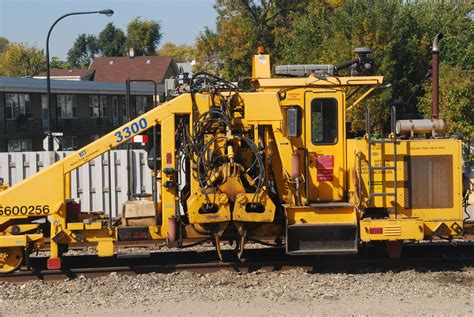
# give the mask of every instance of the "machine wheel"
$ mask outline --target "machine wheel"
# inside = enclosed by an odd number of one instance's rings
[[[10,273],[16,270],[21,264],[23,260],[23,255],[22,248],[18,247],[13,247],[9,248],[0,248],[0,274]]]

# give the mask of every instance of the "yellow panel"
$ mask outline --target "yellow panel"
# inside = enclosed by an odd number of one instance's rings
[[[250,121],[282,121],[283,119],[282,112],[279,101],[278,96],[276,92],[268,92],[259,94],[251,93],[242,93],[241,96],[243,98],[245,105],[245,120]]]
[[[83,230],[84,228],[84,223],[68,223],[67,225],[67,229],[72,230]]]
[[[260,54],[258,55],[254,55],[252,59],[252,78],[269,78],[271,77],[270,64],[270,56],[265,54]]]
[[[258,82],[261,87],[294,87],[315,86],[329,87],[354,86],[377,85],[381,85],[383,81],[383,76],[369,76],[347,77],[328,77],[323,79],[319,79],[313,76],[310,76],[305,78],[291,78],[293,79],[283,78],[259,79]]]
[[[85,224],[85,230],[98,230],[102,228],[102,223],[100,222],[93,222],[89,224]]]
[[[407,218],[419,218],[425,222],[432,221],[439,223],[446,221],[462,221],[462,212],[461,141],[453,139],[417,139],[415,140],[400,140],[397,146],[397,216]],[[428,156],[432,157],[446,155],[452,156],[452,176],[453,182],[452,186],[453,204],[451,208],[411,208],[405,205],[405,187],[410,185],[411,179],[405,179],[405,160],[408,155],[413,157],[420,156]],[[387,208],[393,210],[393,196],[385,197],[375,197],[367,206],[368,193],[367,150],[367,142],[363,140],[348,140],[347,142],[349,190],[353,203],[358,204],[359,182],[359,163],[358,152],[361,160],[362,182],[362,208],[370,207]],[[384,165],[393,166],[393,144],[378,144],[372,146],[373,165],[379,166]],[[374,174],[374,191],[381,192],[393,192],[393,170],[384,172],[378,171]]]
[[[28,235],[14,235],[0,236],[0,247],[10,247],[25,246],[28,244],[27,243],[35,241],[39,239],[43,238],[43,234],[32,234]]]
[[[51,166],[30,177],[0,193],[0,207],[2,207],[2,213],[0,217],[24,218],[31,216],[47,215],[56,213],[64,201],[65,193],[64,183],[63,164],[59,162]]]
[[[114,244],[112,240],[108,240],[110,241],[99,241],[97,245],[97,252],[99,257],[112,257],[114,254]]]
[[[379,240],[389,240],[393,241],[398,240],[423,240],[424,236],[424,231],[423,222],[419,219],[365,219],[360,221],[360,239],[365,242]]]
[[[287,219],[289,225],[294,224],[302,224],[309,223],[307,224],[317,223],[338,224],[342,223],[349,224],[356,224],[357,222],[356,212],[355,212],[354,208],[313,208],[305,206],[299,207],[286,205],[285,208]]]

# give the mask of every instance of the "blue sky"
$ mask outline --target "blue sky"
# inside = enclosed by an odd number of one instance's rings
[[[111,9],[115,11],[112,17],[97,14],[67,17],[56,25],[50,39],[50,55],[59,57],[64,59],[78,34],[82,33],[93,34],[98,34],[108,22],[112,22],[126,32],[126,26],[131,19],[138,17],[160,21],[164,35],[160,45],[169,42],[180,44],[193,44],[197,35],[203,30],[205,26],[215,29],[215,22],[216,14],[213,6],[214,0],[77,0],[0,0],[0,36],[6,37],[10,42],[22,42],[44,49],[47,33],[53,22],[63,14],[78,11],[94,11],[104,9]]]

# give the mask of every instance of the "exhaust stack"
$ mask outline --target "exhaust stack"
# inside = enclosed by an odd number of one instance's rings
[[[443,33],[438,33],[434,38],[433,42],[432,51],[432,119],[439,119],[439,63],[440,41],[443,37]]]

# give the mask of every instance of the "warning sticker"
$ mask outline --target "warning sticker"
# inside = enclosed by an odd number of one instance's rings
[[[319,181],[333,181],[334,177],[333,173],[334,169],[334,156],[330,155],[321,155],[316,157],[317,179]]]

